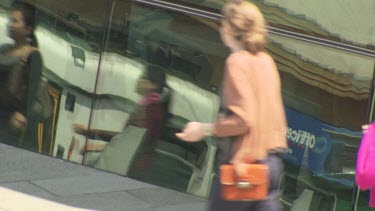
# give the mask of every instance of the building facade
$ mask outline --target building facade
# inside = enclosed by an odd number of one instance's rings
[[[31,148],[38,152],[69,161],[101,169],[205,198],[209,197],[209,192],[212,179],[216,175],[214,162],[218,145],[211,136],[202,142],[190,144],[179,141],[173,134],[182,129],[187,121],[211,122],[216,119],[220,104],[219,95],[225,60],[230,51],[221,43],[219,32],[220,9],[226,0],[27,0],[36,10],[36,35],[43,60],[43,72],[48,88],[53,114],[41,119],[38,126],[38,142]],[[268,26],[268,38],[267,51],[275,60],[281,76],[288,123],[287,137],[289,146],[288,153],[284,155],[285,170],[280,182],[280,199],[287,210],[368,210],[368,193],[359,191],[355,184],[355,162],[362,134],[361,126],[372,121],[374,105],[373,91],[375,63],[375,26],[372,22],[375,18],[375,2],[363,0],[351,1],[332,1],[312,0],[298,1],[252,0],[264,13]],[[139,112],[139,104],[144,98],[139,92],[139,84],[150,64],[158,66],[166,74],[166,85],[160,93],[159,100],[163,106],[157,137],[150,141],[150,131],[130,122],[137,118],[149,122],[148,111]],[[2,44],[13,42],[6,35],[6,24],[10,2],[2,0],[0,14]],[[23,134],[14,145],[30,148],[22,143]],[[150,145],[153,149],[145,149],[144,145]]]

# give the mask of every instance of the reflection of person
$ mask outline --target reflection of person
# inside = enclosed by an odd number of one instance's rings
[[[0,119],[1,125],[7,127],[2,127],[1,138],[11,143],[15,140],[21,131],[27,131],[27,139],[34,143],[36,148],[37,138],[37,123],[33,121],[32,105],[35,100],[38,86],[40,81],[42,66],[42,62],[40,52],[38,51],[36,39],[34,35],[35,21],[35,10],[30,5],[17,2],[12,4],[9,14],[8,31],[8,36],[14,40],[14,44],[5,44],[0,46],[0,110]]]
[[[227,59],[223,87],[222,99],[225,112],[221,114],[218,120],[214,123],[189,122],[181,133],[176,134],[180,139],[190,142],[198,141],[209,135],[219,137],[218,145],[221,146],[220,163],[232,163],[237,174],[244,175],[243,164],[248,163],[264,163],[268,165],[270,170],[270,190],[268,198],[263,201],[241,202],[225,201],[220,198],[220,186],[218,181],[214,182],[211,198],[210,210],[218,211],[223,210],[282,210],[277,194],[277,186],[282,170],[282,162],[278,154],[284,151],[287,146],[285,134],[286,130],[286,119],[282,101],[280,78],[274,61],[264,50],[266,31],[263,16],[256,6],[248,2],[239,0],[234,0],[224,6],[220,32],[224,44],[229,47],[232,53]]]
[[[166,77],[162,69],[152,64],[145,73],[139,80],[137,84],[137,91],[142,97],[138,103],[136,111],[131,115],[127,125],[130,125],[142,128],[146,128],[147,132],[139,153],[144,157],[147,156],[152,159],[154,155],[154,151],[157,143],[157,139],[159,138],[163,120],[163,116],[165,108],[164,102],[162,102],[161,97],[163,90],[166,85]],[[76,124],[72,126],[76,133],[89,136],[91,138],[97,138],[109,142],[117,133],[112,131],[93,129],[87,129],[84,125]],[[89,151],[101,151],[105,148],[105,144],[88,144],[84,150]]]

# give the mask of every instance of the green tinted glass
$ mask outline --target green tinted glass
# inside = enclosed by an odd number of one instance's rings
[[[343,41],[356,44],[367,47],[371,49],[375,49],[375,38],[374,34],[375,26],[372,22],[375,18],[375,2],[365,0],[353,1],[349,0],[339,1],[332,1],[328,2],[323,0],[316,1],[316,0],[299,1],[289,0],[282,1],[276,0],[249,0],[260,8],[269,24],[272,26],[289,30],[338,41]],[[189,3],[215,9],[220,10],[228,0],[203,0],[199,1],[191,0],[175,0],[169,2],[180,2]]]

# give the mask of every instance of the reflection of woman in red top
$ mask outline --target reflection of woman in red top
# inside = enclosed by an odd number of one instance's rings
[[[164,113],[167,109],[165,103],[160,99],[164,88],[166,85],[166,77],[162,69],[156,66],[149,66],[147,71],[145,73],[139,80],[137,84],[137,92],[142,96],[134,113],[132,113],[126,126],[130,125],[146,129],[146,135],[144,138],[143,143],[137,153],[135,161],[132,168],[132,171],[140,171],[149,168],[155,156],[155,148],[157,144],[157,140],[159,139],[164,117]],[[94,139],[98,139],[109,142],[117,133],[117,132],[95,129],[87,129],[84,125],[75,124],[73,127],[76,133],[87,136]],[[89,144],[83,148],[84,152],[93,151],[101,151],[105,149],[106,144]]]
[[[138,107],[135,113],[133,113],[129,121],[129,124],[135,126],[147,129],[146,137],[144,141],[144,145],[142,148],[143,151],[154,151],[156,144],[157,140],[160,136],[161,129],[163,124],[164,117],[164,113],[167,109],[161,99],[161,95],[166,84],[166,80],[164,72],[159,67],[155,66],[149,66],[148,70],[138,82],[137,88],[137,92],[144,97],[138,102]]]

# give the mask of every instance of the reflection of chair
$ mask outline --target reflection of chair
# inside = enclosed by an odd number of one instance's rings
[[[290,209],[292,211],[302,211],[306,210],[307,211],[312,210],[323,211],[327,211],[334,210],[335,205],[336,203],[336,199],[334,198],[325,196],[321,194],[308,189],[305,189],[299,197],[295,200],[294,201]]]
[[[127,126],[124,131],[114,136],[104,149],[94,167],[107,171],[113,172],[122,175],[127,175],[127,174],[134,159],[137,151],[142,143],[147,129],[131,126]]]
[[[216,151],[216,147],[212,145],[208,144],[207,145],[208,149],[206,153],[205,154],[203,162],[203,166],[200,168],[193,169],[193,172],[187,191],[189,193],[197,196],[206,197],[208,196],[211,185],[212,178],[212,174],[214,167],[214,163]]]
[[[189,181],[188,186],[186,191],[191,194],[203,197],[207,197],[209,192],[212,178],[212,174],[214,166],[214,162],[216,151],[216,147],[204,141],[196,143],[187,143],[180,140],[176,138],[174,134],[179,131],[183,128],[187,121],[187,120],[177,116],[172,116],[165,125],[162,139],[163,143],[157,152],[176,160],[183,164],[192,170],[192,174]],[[177,150],[172,146],[176,146],[183,150]]]
[[[291,172],[286,162],[285,168],[286,167],[281,180],[283,181],[281,184],[280,190],[281,195],[280,199],[285,205],[290,207],[290,210],[309,210],[324,211],[335,210],[336,205],[337,201],[336,191],[331,188],[332,183],[327,186],[327,181],[320,180],[320,184],[322,187],[317,186],[317,182],[313,182],[314,178],[307,175],[299,175]],[[340,189],[341,193],[343,194],[347,191],[347,193],[352,193],[351,189]]]
[[[57,116],[58,115],[57,111],[61,96],[61,93],[57,86],[54,85],[48,82],[48,86],[45,87],[48,89],[48,96],[42,96],[44,97],[48,97],[52,100],[51,101],[52,104],[50,110],[46,107],[44,107],[44,111],[51,110],[51,115],[47,117],[44,118],[43,121],[39,121],[37,129],[38,145],[38,152],[41,153],[52,155],[52,151],[54,144],[56,128]],[[45,101],[49,103],[48,99]]]

